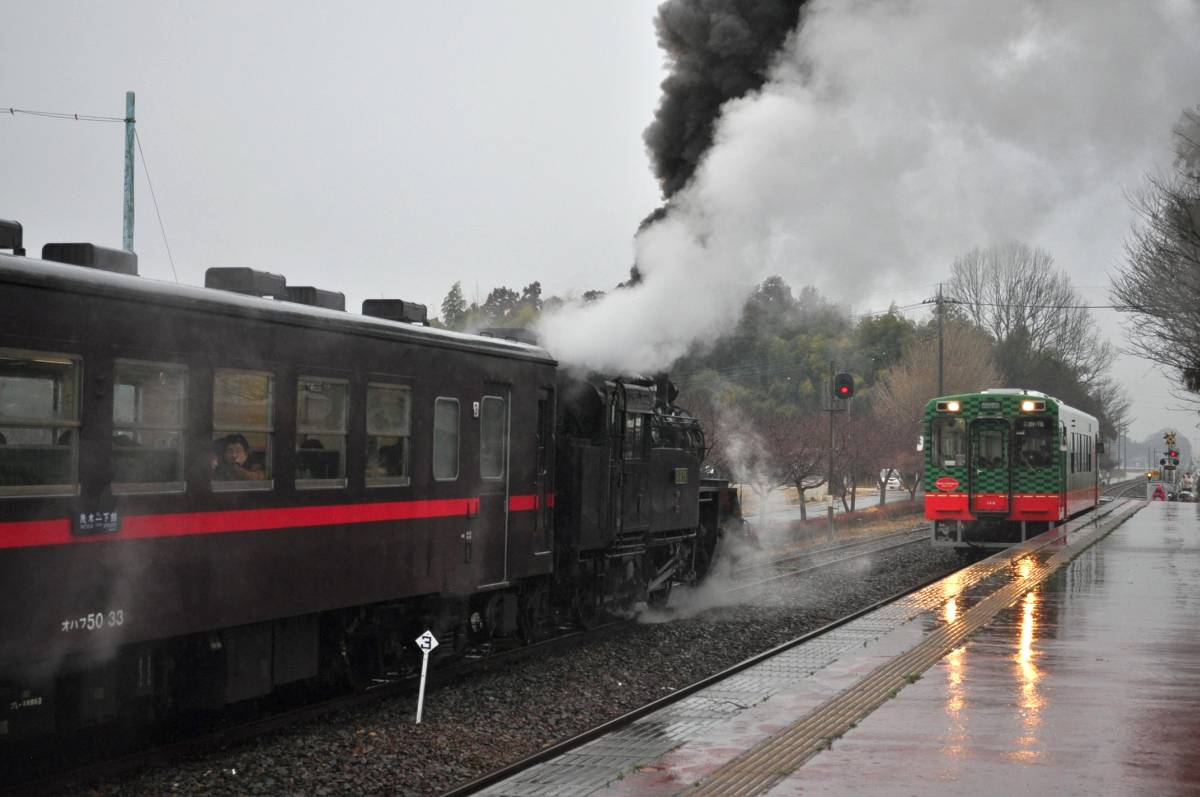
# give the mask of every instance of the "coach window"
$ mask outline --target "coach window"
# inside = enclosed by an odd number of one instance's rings
[[[385,384],[367,384],[367,451],[366,486],[401,486],[410,484],[409,456],[410,444],[411,392],[407,387]]]
[[[346,381],[303,376],[298,379],[297,400],[297,422],[295,474],[297,488],[345,487],[346,483],[347,419],[347,403],[348,385]]]
[[[435,480],[444,481],[457,480],[459,470],[459,403],[457,399],[449,398],[437,398],[435,402],[433,453],[433,473]]]
[[[41,496],[75,494],[78,490],[78,429],[80,425],[79,398],[81,375],[81,360],[75,356],[0,349],[0,496]]]
[[[966,465],[966,421],[960,417],[938,417],[933,420],[932,427],[934,466],[941,467]]]
[[[267,373],[225,369],[218,369],[214,375],[213,418],[212,487],[216,491],[262,490],[272,488],[273,430],[273,376]]]
[[[184,365],[117,360],[114,369],[112,460],[113,493],[120,494],[159,492],[181,492],[185,489],[184,472],[184,434],[186,414],[187,371]]]
[[[484,396],[481,403],[480,476],[484,479],[500,479],[504,476],[505,434],[506,421],[505,412],[505,399],[494,396]]]

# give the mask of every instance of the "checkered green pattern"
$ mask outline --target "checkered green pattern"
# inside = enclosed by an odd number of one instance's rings
[[[963,407],[957,415],[970,424],[979,418],[996,418],[1006,421],[1010,465],[1012,460],[1011,437],[1012,422],[1023,415],[1019,407],[1024,399],[1046,401],[1046,415],[1054,420],[1055,440],[1057,444],[1058,414],[1058,400],[1020,394],[984,394],[974,393],[939,397],[927,403],[924,414],[923,431],[925,446],[925,491],[930,492],[936,491],[934,484],[937,479],[947,476],[957,479],[960,485],[953,493],[966,493],[968,488],[968,466],[943,466],[934,462],[931,423],[937,416],[950,417],[949,413],[937,412],[937,403],[956,399]],[[1062,491],[1061,475],[1064,454],[1054,444],[1051,465],[1039,468],[1013,467],[1006,469],[981,469],[976,472],[975,493],[1056,493]],[[990,407],[985,411],[982,406],[985,401]]]

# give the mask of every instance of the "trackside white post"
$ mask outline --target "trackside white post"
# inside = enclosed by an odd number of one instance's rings
[[[425,631],[416,641],[417,646],[422,650],[423,656],[421,672],[419,684],[418,701],[416,716],[416,724],[420,724],[422,719],[425,689],[429,655],[431,651],[437,647],[439,643],[430,631]]]
[[[418,702],[416,716],[416,724],[420,724],[422,719],[424,697],[429,654],[427,650],[423,654],[422,668],[420,678]]]

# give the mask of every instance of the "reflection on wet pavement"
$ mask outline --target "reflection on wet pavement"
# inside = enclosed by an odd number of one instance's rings
[[[915,682],[769,793],[773,795],[889,794],[1135,794],[1200,795],[1200,525],[1199,506],[1161,504],[1149,506],[1012,605]],[[986,595],[986,583],[964,587],[946,585],[946,603],[925,617],[926,633],[957,621]],[[1010,564],[1010,578],[1034,573],[1044,561],[1040,551]]]

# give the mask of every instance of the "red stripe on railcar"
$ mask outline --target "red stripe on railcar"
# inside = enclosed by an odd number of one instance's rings
[[[973,498],[973,508],[975,512],[981,512],[994,513],[1007,512],[1009,507],[1009,499],[1007,494],[976,493]]]
[[[1016,521],[1054,521],[1063,519],[1062,509],[1063,503],[1061,494],[1014,494],[1013,499],[1013,509],[1009,519]]]
[[[969,509],[967,493],[925,493],[925,518],[938,520],[953,519],[969,520],[973,518]]]

